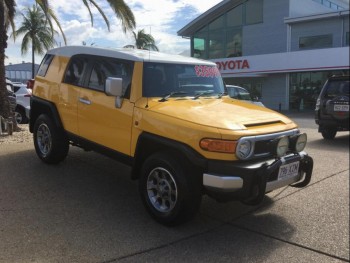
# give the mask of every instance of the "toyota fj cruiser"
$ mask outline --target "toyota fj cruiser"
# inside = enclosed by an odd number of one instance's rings
[[[349,131],[349,91],[350,81],[349,76],[333,76],[328,79],[323,87],[319,96],[317,100],[315,111],[315,120],[319,127],[319,131],[322,135],[324,139],[331,140],[329,139],[334,139],[338,131]]]
[[[175,225],[191,219],[199,209],[202,195],[207,194],[219,201],[238,200],[254,206],[262,201],[265,193],[284,186],[304,187],[309,183],[312,175],[313,161],[304,150],[308,137],[299,131],[296,124],[286,117],[268,109],[230,98],[226,95],[223,81],[215,63],[196,59],[141,50],[117,50],[78,46],[53,49],[45,55],[35,80],[31,106],[30,129],[33,134],[36,153],[42,161],[52,164],[60,162],[65,158],[71,145],[100,152],[132,166],[131,179],[138,179],[141,198],[147,210],[153,218],[165,225]]]

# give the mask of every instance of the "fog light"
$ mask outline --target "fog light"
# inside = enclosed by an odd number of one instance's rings
[[[282,157],[283,156],[287,153],[289,146],[289,138],[286,136],[279,138],[276,148],[276,153],[278,157]]]
[[[293,148],[298,152],[300,152],[304,150],[307,142],[307,134],[305,133],[301,134],[300,134],[295,142],[295,144]]]
[[[239,159],[243,160],[249,158],[252,151],[252,142],[247,140],[243,141],[238,142],[238,144],[236,148],[236,154]]]

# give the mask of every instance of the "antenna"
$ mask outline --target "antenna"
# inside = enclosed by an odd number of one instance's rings
[[[150,60],[150,47],[148,48],[149,52],[149,62]],[[151,24],[150,26],[150,37],[151,35]]]

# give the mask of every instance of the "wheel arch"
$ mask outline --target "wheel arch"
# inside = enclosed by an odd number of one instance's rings
[[[46,114],[50,116],[58,128],[63,128],[63,126],[57,109],[55,104],[52,102],[36,97],[32,96],[34,97],[31,97],[31,106],[30,117],[29,128],[30,132],[33,132],[35,122],[38,117],[42,114]]]
[[[139,136],[138,140],[135,153],[134,162],[131,175],[131,179],[138,179],[140,174],[141,167],[146,158],[153,154],[157,152],[169,152],[184,158],[196,167],[200,169],[205,169],[207,165],[205,158],[189,146],[183,143],[163,137],[149,133],[144,132]]]

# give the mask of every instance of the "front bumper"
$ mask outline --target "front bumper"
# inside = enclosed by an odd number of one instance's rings
[[[277,158],[246,162],[233,162],[211,161],[208,164],[208,171],[203,174],[203,184],[208,195],[220,201],[227,201],[236,200],[246,202],[244,203],[255,205],[262,201],[265,193],[282,187],[290,185],[294,187],[304,187],[310,182],[313,168],[313,159],[304,152],[290,154],[282,158]],[[297,174],[286,179],[278,179],[279,168],[283,165],[289,164],[299,162],[299,168]]]

